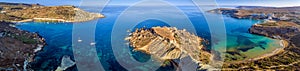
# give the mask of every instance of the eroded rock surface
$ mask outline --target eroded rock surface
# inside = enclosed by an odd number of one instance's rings
[[[153,56],[154,56],[161,60],[180,59],[186,57],[191,57],[191,58],[194,62],[204,64],[208,64],[212,55],[208,52],[204,50],[204,46],[202,44],[204,40],[201,38],[184,30],[177,30],[176,28],[164,27],[152,27],[154,28],[146,29],[138,29],[134,31],[136,32],[131,33],[131,34],[126,40],[130,41],[130,45],[137,51],[141,51],[152,55]]]

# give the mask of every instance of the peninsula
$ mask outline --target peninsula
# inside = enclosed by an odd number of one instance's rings
[[[133,32],[131,33],[129,37],[125,38],[130,42],[130,44],[134,49],[136,51],[140,51],[145,53],[150,54],[156,58],[160,61],[164,62],[165,61],[179,59],[187,57],[190,57],[195,63],[199,63],[199,67],[201,67],[201,65],[207,65],[210,61],[213,56],[209,51],[205,50],[206,49],[202,43],[204,43],[204,39],[203,39],[184,30],[178,30],[177,28],[173,27],[153,27],[149,29],[141,28],[143,29],[137,29]]]
[[[27,22],[31,21],[40,22],[80,22],[92,20],[98,18],[103,18],[104,16],[102,14],[94,13],[87,12],[75,7],[76,6],[45,6],[37,4],[32,4],[14,3],[8,3],[0,2],[0,20],[4,21],[13,22]]]

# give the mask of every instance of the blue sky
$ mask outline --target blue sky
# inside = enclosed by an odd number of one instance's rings
[[[278,7],[295,6],[300,6],[300,0],[216,0],[219,5],[235,5],[239,6],[241,5],[254,6],[274,6]],[[0,0],[0,2],[8,2],[25,3],[39,3],[43,5],[80,5],[80,2],[83,1],[88,1],[89,5],[98,4],[91,0]],[[131,5],[137,2],[142,1],[140,0],[125,0],[127,1],[121,0],[111,0],[109,3],[109,4],[114,5]],[[193,5],[192,1],[190,0],[164,0],[170,2],[171,4],[178,5]]]

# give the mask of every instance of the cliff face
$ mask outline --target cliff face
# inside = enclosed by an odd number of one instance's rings
[[[160,27],[154,27],[150,29],[138,29],[134,32],[127,38],[125,39],[129,40],[130,43],[133,48],[137,51],[141,51],[152,55],[156,57],[160,60],[164,61],[165,60],[180,59],[186,57],[191,57],[195,63],[208,64],[212,55],[208,52],[204,50],[204,46],[202,45],[203,39],[185,31],[186,30],[177,30],[176,28]]]
[[[38,52],[45,44],[43,38],[41,38],[38,34],[34,33],[30,33],[26,31],[22,31],[17,29],[11,26],[15,24],[14,23],[2,22],[0,22],[0,63],[0,70],[23,70],[25,66],[26,69],[27,67],[27,63],[33,61],[33,58],[36,52]]]

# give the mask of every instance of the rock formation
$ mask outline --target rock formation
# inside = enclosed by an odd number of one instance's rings
[[[203,64],[207,64],[210,62],[210,58],[213,56],[210,53],[204,50],[205,49],[203,45],[202,44],[204,40],[201,38],[184,30],[177,30],[176,28],[166,27],[152,27],[154,28],[147,29],[141,28],[143,29],[137,29],[133,32],[132,32],[128,38],[126,38],[130,43],[131,46],[137,51],[141,51],[151,55],[160,60],[166,60],[179,59],[190,56],[194,62]]]

